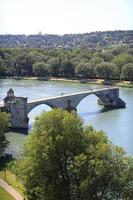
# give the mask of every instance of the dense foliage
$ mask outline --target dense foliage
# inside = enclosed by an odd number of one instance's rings
[[[110,200],[132,200],[133,194],[133,159],[126,156],[122,148],[113,145],[102,131],[97,131],[91,127],[84,128],[82,120],[78,117],[76,113],[69,113],[66,111],[56,109],[46,113],[42,113],[36,120],[32,134],[30,134],[28,141],[24,149],[24,156],[19,165],[20,171],[18,174],[22,181],[26,189],[26,193],[29,200],[105,200],[103,199]]]
[[[123,79],[128,80],[131,82],[133,81],[133,63],[127,63],[129,64],[125,64],[122,69],[122,74],[121,75]]]
[[[7,114],[3,112],[0,112],[0,161],[3,156],[5,152],[5,150],[8,144],[8,142],[5,135],[5,131],[8,129],[9,123],[9,119]]]
[[[126,47],[122,47],[116,48],[104,48],[106,49],[101,48],[89,49],[84,48],[68,49],[24,49],[20,48],[14,49],[3,49],[5,48],[0,49],[0,76],[15,76],[19,77],[26,76],[36,76],[41,77],[46,76],[53,77],[60,77],[93,78],[116,79],[122,79],[132,81],[133,55],[133,48]]]

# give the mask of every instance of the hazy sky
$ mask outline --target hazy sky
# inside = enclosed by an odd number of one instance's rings
[[[37,34],[40,30],[43,34],[45,33],[54,34],[77,33],[81,33],[94,31],[115,30],[129,30],[133,29],[133,0],[0,0],[0,34]]]

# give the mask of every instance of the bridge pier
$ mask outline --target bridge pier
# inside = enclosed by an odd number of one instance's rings
[[[111,99],[107,101],[100,101],[102,100],[98,99],[98,104],[104,106],[108,107],[121,108],[125,108],[126,106],[125,102],[123,100],[119,98],[117,99]]]
[[[20,129],[26,129],[28,128],[28,124],[29,120],[27,113],[27,107],[28,103],[27,102],[27,98],[22,97],[18,97],[14,96],[14,92],[11,88],[7,93],[7,97],[5,98],[4,99],[4,106],[6,109],[6,110],[10,115],[11,124],[11,128]]]
[[[120,108],[125,108],[126,106],[125,102],[119,97],[119,88],[116,88],[109,91],[110,92],[106,91],[101,93],[100,91],[98,94],[99,98],[98,100],[98,104],[101,105],[109,107]]]

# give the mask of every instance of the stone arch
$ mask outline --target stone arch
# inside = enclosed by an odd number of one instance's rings
[[[35,104],[35,102],[33,105],[29,105],[28,107],[27,114],[28,114],[34,109],[41,105],[46,105],[53,109],[54,107],[48,103],[46,102],[40,102],[42,103],[39,102]]]
[[[80,103],[81,101],[90,95],[92,95],[92,94],[98,98],[98,101],[104,101],[104,95],[102,93],[102,95],[97,92],[98,93],[94,92],[91,92],[93,93],[89,93],[84,95],[80,98],[79,99],[77,103],[76,108]]]
[[[40,103],[42,104],[39,104],[33,107],[32,108],[27,114],[29,120],[28,123],[28,129],[31,130],[32,130],[35,120],[35,118],[41,114],[42,112],[46,112],[51,110],[51,107],[49,106],[45,103]]]

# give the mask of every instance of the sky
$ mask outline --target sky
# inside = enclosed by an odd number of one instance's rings
[[[133,0],[0,0],[0,34],[27,34],[25,35],[34,34],[38,34],[40,31],[43,34],[58,34],[60,35],[64,34],[77,33],[82,33],[98,31],[119,30],[133,30]]]

